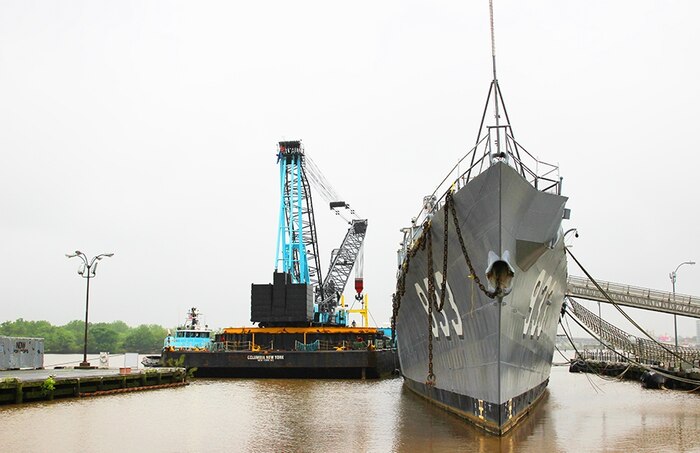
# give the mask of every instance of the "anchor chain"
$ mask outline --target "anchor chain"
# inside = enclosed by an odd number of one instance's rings
[[[448,253],[448,218],[447,201],[446,203],[444,213],[444,223],[443,250],[443,263],[442,274],[443,276],[441,284],[440,303],[438,304],[435,297],[435,278],[432,248],[432,235],[428,231],[427,242],[428,253],[427,251],[428,271],[429,301],[435,305],[435,309],[439,312],[441,312],[444,306],[447,281]]]
[[[451,191],[446,194],[446,209],[449,200],[452,215],[458,239],[472,278],[479,288],[488,298],[493,299],[502,295],[502,291],[500,287],[497,287],[495,291],[488,291],[477,275],[475,271],[463,240],[455,208]]]
[[[444,208],[444,224],[443,247],[443,277],[441,287],[441,299],[438,311],[441,311],[444,305],[445,296],[447,284],[448,258],[448,230],[449,226],[448,211],[448,204],[452,204],[452,198],[450,197],[448,201],[447,197]],[[450,191],[447,193],[451,193],[451,189]]]
[[[429,293],[428,302],[428,315],[427,319],[428,323],[428,374],[426,380],[426,385],[431,386],[435,386],[435,376],[433,370],[433,343],[432,320],[432,315],[434,300],[434,280],[429,277],[428,288]],[[429,257],[432,255],[432,241],[429,237],[428,241]],[[429,258],[429,272],[432,271],[432,259]]]
[[[433,307],[439,312],[443,310],[447,286],[449,215],[451,214],[460,246],[471,276],[479,288],[488,298],[493,299],[502,295],[502,291],[498,286],[495,291],[488,291],[477,275],[464,243],[456,211],[452,190],[449,190],[446,194],[444,209],[443,264],[443,276],[440,288],[440,300],[438,305],[435,293],[435,279],[433,263],[431,226],[430,220],[426,220],[422,227],[422,233],[413,246],[407,252],[397,284],[396,290],[392,298],[392,317],[391,321],[392,333],[392,344],[395,340],[397,317],[405,291],[406,278],[410,268],[411,259],[421,250],[425,250],[427,244],[428,298],[428,373],[426,385],[435,386],[435,377],[433,367],[433,347],[432,318]]]
[[[440,302],[438,305],[435,298],[435,276],[433,264],[432,241],[432,234],[429,232],[427,236],[428,256],[428,318],[428,373],[425,385],[434,386],[436,380],[433,369],[433,350],[432,311],[434,306],[437,311],[441,312],[444,306],[447,282],[448,252],[448,231],[449,227],[448,208],[449,200],[447,199],[443,210],[444,214],[443,256],[443,263]]]
[[[432,255],[432,232],[428,231],[427,237],[428,281],[428,314],[427,318],[428,324],[428,374],[426,380],[426,385],[431,386],[435,386],[435,376],[433,370],[433,344],[432,319],[433,306],[436,305],[435,296],[435,286]]]
[[[393,295],[392,300],[392,317],[391,321],[392,335],[392,344],[395,344],[396,323],[402,299],[405,293],[405,283],[408,272],[410,268],[410,264],[411,258],[417,254],[419,250],[425,250],[425,245],[426,229],[429,229],[430,222],[426,221],[423,226],[423,231],[421,235],[417,240],[413,247],[408,250],[406,257],[402,266],[402,271],[397,283],[396,291]]]

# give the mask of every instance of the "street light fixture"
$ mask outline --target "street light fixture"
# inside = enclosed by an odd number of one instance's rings
[[[78,274],[87,280],[86,301],[84,336],[84,351],[83,360],[78,367],[83,368],[89,368],[90,364],[87,360],[87,347],[88,325],[89,290],[90,279],[95,277],[97,265],[99,261],[106,257],[112,257],[115,253],[109,253],[97,255],[90,259],[83,253],[80,251],[76,251],[72,254],[66,254],[67,258],[79,257],[82,262],[78,269]]]
[[[571,232],[573,232],[575,233],[575,237],[578,238],[579,236],[579,234],[577,228],[570,228],[564,233],[563,234],[564,237]]]
[[[675,302],[675,285],[677,277],[677,272],[681,266],[688,264],[689,265],[693,265],[697,264],[693,261],[687,261],[683,262],[676,267],[676,269],[669,274],[672,283],[673,299],[674,304]],[[674,312],[674,327],[675,345],[676,355],[678,352],[678,346],[677,323],[677,318]]]

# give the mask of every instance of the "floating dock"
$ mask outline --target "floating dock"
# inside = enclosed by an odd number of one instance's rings
[[[586,359],[580,359],[571,362],[569,371],[575,373],[589,373],[617,378],[621,380],[630,380],[640,382],[644,388],[660,388],[689,391],[698,391],[700,383],[700,372],[693,370],[669,369],[658,366],[643,366],[627,362],[613,361],[605,361]]]
[[[0,404],[16,404],[65,398],[85,397],[182,386],[188,385],[186,369],[182,368],[163,368],[133,371],[125,368],[119,369],[49,369],[0,371]]]
[[[643,357],[629,357],[622,353],[614,353],[610,351],[585,351],[577,353],[575,358],[570,361],[569,371],[573,373],[588,373],[616,378],[620,380],[628,380],[640,382],[643,387],[657,389],[661,388],[668,389],[690,391],[698,391],[700,387],[700,364],[697,359],[687,363],[677,362],[665,362],[657,360],[653,360]]]
[[[650,388],[663,388],[696,391],[700,388],[700,349],[661,343],[650,338],[638,338],[604,320],[569,296],[567,312],[576,323],[600,343],[600,351],[578,351],[570,366],[570,372],[583,372],[616,377],[620,379],[641,381],[643,386]],[[654,294],[649,289],[648,294]]]
[[[188,368],[198,368],[194,373],[197,377],[262,377],[285,378],[338,378],[367,379],[388,377],[396,373],[398,366],[397,350],[391,346],[382,329],[375,328],[331,327],[251,327],[247,328],[229,328],[218,334],[210,350],[165,349],[160,362],[167,366],[173,364]]]

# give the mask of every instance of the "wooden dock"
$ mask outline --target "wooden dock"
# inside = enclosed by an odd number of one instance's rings
[[[19,370],[0,371],[0,404],[16,404],[57,399],[105,395],[120,393],[182,386],[188,385],[186,369],[182,368],[162,368],[142,370],[118,369],[80,369],[67,368],[61,369]]]

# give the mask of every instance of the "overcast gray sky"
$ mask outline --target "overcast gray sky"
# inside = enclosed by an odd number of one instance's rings
[[[338,192],[370,221],[365,252],[365,285],[373,318],[380,324],[389,320],[400,232],[451,166],[473,145],[491,76],[487,1],[413,1],[347,2],[4,1],[0,3],[0,299],[3,320],[45,319],[57,325],[83,317],[85,282],[76,273],[78,261],[65,259],[64,253],[78,249],[92,255],[113,250],[115,257],[103,262],[91,289],[90,320],[174,325],[183,320],[186,308],[197,305],[215,328],[249,324],[250,283],[269,283],[274,266],[278,207],[277,140],[299,139]],[[564,227],[577,227],[581,233],[572,250],[600,279],[670,290],[669,272],[684,260],[700,260],[696,133],[700,101],[697,21],[700,3],[693,1],[495,1],[495,18],[499,78],[516,136],[529,151],[546,161],[559,163],[573,218]],[[318,203],[317,218],[323,266],[344,235],[346,226]],[[677,292],[700,295],[700,264],[679,270]],[[645,313],[639,319],[656,333],[673,332],[672,317]],[[696,321],[681,319],[681,334],[694,335]],[[571,263],[570,273],[582,275]]]

